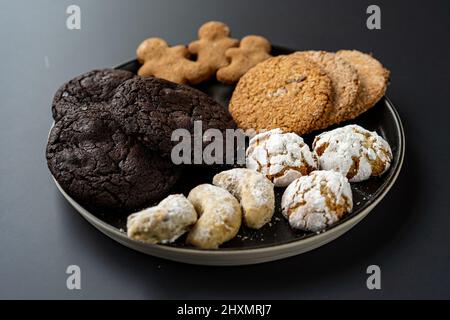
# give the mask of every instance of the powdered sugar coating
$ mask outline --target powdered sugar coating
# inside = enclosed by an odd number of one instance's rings
[[[202,184],[191,190],[187,198],[191,202],[198,213],[199,217],[197,222],[189,233],[187,238],[187,242],[199,248],[206,249],[215,249],[223,243],[235,237],[240,227],[242,218],[242,214],[240,205],[236,198],[225,189],[209,184]]]
[[[319,162],[320,169],[338,171],[347,177],[350,182],[357,182],[365,180],[372,176],[378,176],[387,171],[393,158],[391,149],[388,143],[380,136],[375,132],[369,131],[357,125],[348,125],[321,134],[316,137],[313,144],[313,150]]]
[[[257,171],[265,175],[276,186],[283,187],[289,185],[289,183],[303,175],[306,175],[317,168],[317,161],[312,153],[301,137],[294,133],[285,133],[279,128],[258,134],[251,139],[249,146],[246,152],[246,164],[247,168]]]
[[[291,227],[307,231],[318,232],[330,226],[336,222],[346,214],[352,210],[353,206],[352,194],[350,185],[348,181],[342,174],[332,171],[314,171],[308,176],[302,176],[291,183],[286,189],[282,197],[281,205],[283,214],[289,221]]]
[[[251,228],[258,229],[270,221],[273,215],[275,207],[275,201],[274,186],[272,182],[267,179],[265,175],[250,169],[240,168],[236,168],[230,170],[224,171],[214,176],[213,181],[214,185],[224,188],[239,200],[242,208],[245,224]]]
[[[145,209],[129,216],[127,220],[127,234],[132,239],[154,244],[157,243],[169,243],[173,242],[188,230],[197,220],[197,214],[192,204],[181,194],[170,195],[159,203],[157,206]]]

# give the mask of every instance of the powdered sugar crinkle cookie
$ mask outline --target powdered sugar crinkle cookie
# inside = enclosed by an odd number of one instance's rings
[[[347,180],[342,174],[332,171],[314,171],[308,176],[304,176],[294,181],[288,186],[283,195],[281,204],[283,215],[289,220],[289,224],[294,228],[309,231],[318,232],[330,226],[343,217],[346,213],[351,212],[353,205],[351,187]]]
[[[350,182],[357,182],[365,180],[372,176],[379,176],[388,170],[393,157],[391,149],[388,143],[380,136],[375,132],[369,131],[357,125],[349,125],[344,127],[335,129],[321,134],[316,137],[313,144],[313,151],[318,159],[320,169],[327,170],[332,170],[340,172],[348,178]]]
[[[317,169],[317,163],[314,156],[301,137],[294,133],[285,133],[280,129],[275,129],[258,134],[250,140],[249,146],[246,152],[246,165],[248,169],[255,170],[263,174],[278,187],[286,186],[294,180],[304,175],[308,175],[312,171]]]

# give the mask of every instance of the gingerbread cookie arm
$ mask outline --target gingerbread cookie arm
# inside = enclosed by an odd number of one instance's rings
[[[191,65],[194,63],[190,61],[181,57],[177,59],[179,59],[173,67],[174,68],[166,68],[165,64],[168,60],[158,61],[149,61],[145,62],[138,71],[138,75],[143,76],[152,76],[170,81],[177,83],[184,84],[188,83],[190,78],[194,77],[195,73],[195,67]],[[178,69],[178,72],[173,71]]]
[[[217,73],[217,78],[219,81],[227,84],[231,84],[236,82],[249,70],[257,64],[271,57],[270,53],[271,49],[271,46],[268,40],[260,36],[251,35],[243,38],[239,48],[231,48],[226,51],[226,56],[231,62],[229,65],[219,69]]]
[[[144,63],[139,69],[137,73],[138,73],[139,76],[154,76],[155,74],[154,65],[149,63]]]
[[[193,54],[197,55],[200,49],[200,42],[201,41],[197,40],[192,42],[188,45],[188,51],[192,54]]]
[[[139,46],[136,53],[138,61],[143,64],[138,71],[138,75],[143,76],[152,76],[182,84],[190,83],[195,84],[205,80],[209,75],[209,69],[202,65],[189,59],[189,50],[183,45],[178,45],[171,48],[164,39],[156,38],[150,38],[143,41]]]
[[[190,63],[185,65],[185,68],[183,73],[188,83],[194,85],[206,81],[211,78],[211,75],[214,74],[214,70],[208,65],[203,63],[191,61],[189,61]]]

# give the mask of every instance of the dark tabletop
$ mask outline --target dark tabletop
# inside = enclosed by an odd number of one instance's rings
[[[167,1],[30,1],[3,1],[0,12],[1,66],[0,87],[0,298],[300,298],[450,298],[449,127],[449,18],[449,1],[376,1],[381,9],[382,30],[368,30],[366,9],[372,1]],[[335,241],[317,250],[281,261],[245,267],[212,267],[185,265],[140,254],[120,245],[97,231],[72,209],[55,187],[46,165],[44,153],[48,131],[51,124],[50,101],[59,85],[74,76],[94,68],[113,66],[133,58],[136,46],[147,36],[160,36],[172,44],[187,43],[194,39],[199,25],[208,20],[220,20],[228,23],[236,38],[251,34],[264,34],[272,43],[300,49],[321,49],[333,51],[344,48],[352,48],[374,53],[392,72],[388,95],[397,107],[405,127],[407,144],[404,166],[396,184],[382,202],[356,227]],[[382,274],[382,289],[369,291],[366,286],[366,267],[379,264]],[[66,267],[73,264],[81,267],[82,290],[66,289]],[[81,7],[81,30],[68,30],[66,9],[72,3]]]

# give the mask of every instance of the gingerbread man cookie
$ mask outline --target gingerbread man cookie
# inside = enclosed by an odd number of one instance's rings
[[[221,68],[217,71],[217,80],[226,84],[231,84],[237,82],[246,72],[257,64],[271,57],[270,53],[271,49],[271,45],[269,41],[263,37],[254,35],[244,37],[241,41],[239,48],[231,48],[226,51],[226,57],[231,61],[229,65]]]
[[[181,45],[170,47],[164,39],[156,38],[149,38],[142,42],[137,49],[137,58],[139,62],[143,64],[138,71],[138,75],[145,76],[152,76],[165,79],[176,83],[185,84],[187,83],[194,84],[204,81],[209,75],[207,67],[193,61],[189,60],[189,53],[186,47]]]
[[[291,227],[297,229],[306,231],[319,232],[335,223],[343,218],[346,214],[351,212],[353,208],[353,199],[351,187],[347,179],[340,172],[320,170],[313,172],[307,176],[303,176],[295,180],[286,188],[281,201],[282,214],[288,220]]]
[[[201,26],[198,33],[199,40],[190,43],[188,49],[191,54],[197,55],[197,62],[204,66],[209,67],[209,77],[213,76],[217,70],[228,65],[228,60],[225,54],[226,50],[233,47],[237,47],[239,43],[239,40],[230,38],[230,30],[228,26],[221,22],[214,21],[210,21]]]

